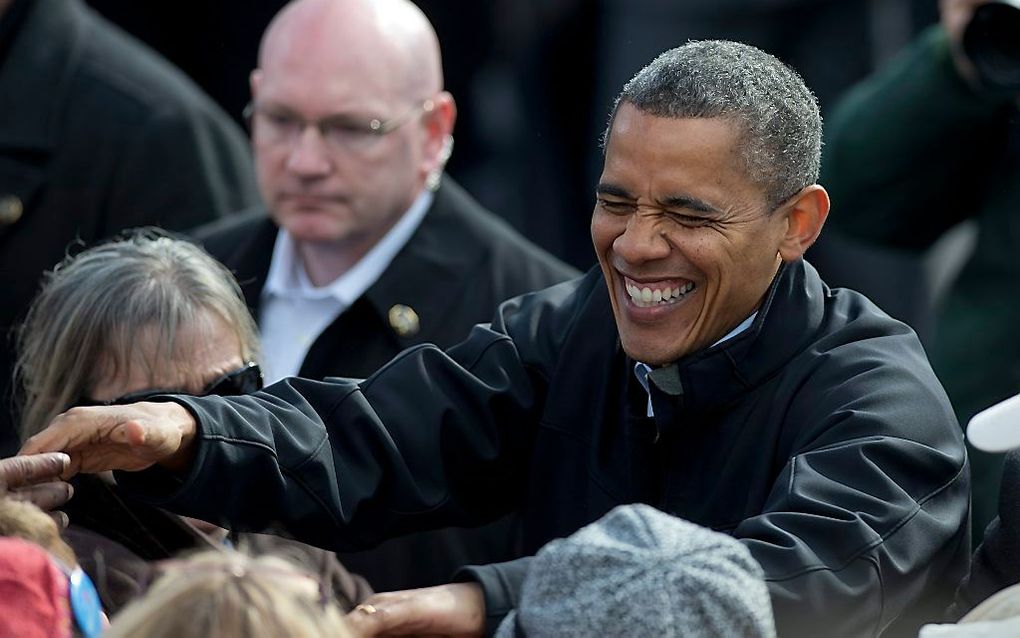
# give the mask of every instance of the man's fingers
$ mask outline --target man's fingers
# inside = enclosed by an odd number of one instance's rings
[[[0,486],[9,489],[15,489],[40,483],[52,481],[59,477],[70,465],[70,459],[67,454],[59,453],[46,453],[0,459]]]
[[[68,527],[69,523],[69,518],[67,514],[58,510],[54,510],[56,511],[47,512],[56,524],[59,530],[64,530]]]
[[[394,633],[402,624],[406,624],[407,609],[405,604],[398,601],[387,602],[377,595],[358,605],[345,617],[356,635],[366,638],[387,635],[399,635]]]
[[[61,482],[52,482],[21,488],[10,492],[10,496],[16,499],[30,502],[46,512],[60,507],[67,503],[73,495],[73,488],[69,483]]]
[[[438,635],[449,636],[480,636],[484,628],[484,602],[479,585],[471,583],[459,583],[434,587],[376,594],[357,606],[346,618],[357,634],[364,636]]]

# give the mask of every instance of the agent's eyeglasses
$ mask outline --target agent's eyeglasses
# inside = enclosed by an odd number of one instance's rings
[[[386,120],[375,118],[365,121],[346,115],[336,115],[317,120],[307,120],[285,109],[252,102],[244,108],[243,115],[256,141],[267,145],[293,146],[310,126],[316,129],[330,150],[337,153],[366,150],[381,138],[398,129],[420,114],[430,112],[436,107],[432,99],[421,101],[405,112]]]
[[[260,367],[257,363],[250,361],[239,368],[225,374],[209,383],[197,396],[239,396],[253,393],[263,389],[263,375]],[[79,406],[104,406],[123,405],[145,401],[157,395],[174,394],[183,394],[179,389],[148,389],[140,391],[129,393],[108,401],[99,401],[86,397],[81,398],[75,403]]]

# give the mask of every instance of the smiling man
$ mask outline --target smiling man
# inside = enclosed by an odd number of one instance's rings
[[[365,382],[287,380],[249,398],[167,397],[165,403],[70,411],[26,444],[25,452],[67,450],[80,470],[155,468],[118,479],[140,496],[179,511],[255,527],[283,520],[298,539],[333,547],[359,546],[403,531],[445,524],[475,525],[510,511],[522,512],[528,553],[578,529],[623,503],[641,502],[740,539],[763,568],[781,636],[916,635],[916,623],[938,617],[968,565],[968,478],[963,444],[950,407],[914,333],[853,291],[828,289],[802,255],[817,237],[828,211],[827,194],[818,184],[821,124],[815,99],[794,72],[758,49],[727,42],[695,42],[663,54],[626,84],[613,111],[591,226],[600,266],[580,279],[505,302],[491,321],[445,352],[428,346],[407,350]],[[350,616],[358,629],[370,633],[471,634],[493,629],[515,603],[531,559],[464,569],[455,585],[377,595]]]

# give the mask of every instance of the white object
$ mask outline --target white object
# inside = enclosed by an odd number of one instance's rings
[[[992,452],[1004,452],[1020,446],[1020,394],[994,405],[976,414],[970,421],[967,428],[967,437],[973,446],[981,450]]]

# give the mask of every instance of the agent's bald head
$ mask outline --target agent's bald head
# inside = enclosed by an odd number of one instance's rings
[[[397,221],[426,187],[435,183],[447,157],[456,111],[452,97],[444,90],[438,39],[431,25],[418,8],[407,0],[294,0],[276,16],[265,33],[259,52],[259,65],[250,78],[255,115],[252,135],[260,190],[274,220],[299,241],[341,246],[352,259],[368,251]],[[281,130],[283,123],[301,133],[285,139],[269,132]],[[304,124],[318,122],[319,134]]]
[[[443,80],[439,42],[433,27],[418,7],[407,0],[295,0],[278,13],[263,36],[259,52],[259,68],[268,73],[277,65],[289,65],[293,61],[343,71],[356,67],[376,74],[375,81],[387,85],[381,88],[415,98],[430,95],[442,90]]]

